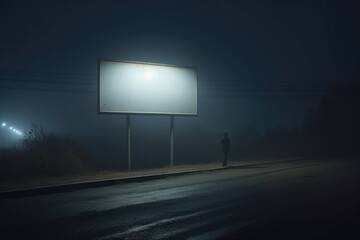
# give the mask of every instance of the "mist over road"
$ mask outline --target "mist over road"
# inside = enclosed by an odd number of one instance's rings
[[[14,199],[0,199],[1,239],[180,239],[236,239],[240,238],[297,239],[318,239],[328,237],[347,239],[358,239],[359,234],[356,230],[356,222],[360,213],[358,204],[360,199],[358,187],[360,177],[360,162],[352,160],[335,160],[313,159],[259,165],[255,166],[199,173],[150,181],[89,189],[79,191]]]

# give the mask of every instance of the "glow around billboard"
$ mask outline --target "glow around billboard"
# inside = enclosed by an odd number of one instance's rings
[[[99,60],[99,113],[148,114],[183,115],[197,115],[197,70],[193,68],[148,63],[105,60]]]

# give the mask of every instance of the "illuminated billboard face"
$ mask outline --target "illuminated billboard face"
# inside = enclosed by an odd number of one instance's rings
[[[196,69],[166,65],[161,65],[145,63],[99,60],[99,113],[106,113],[164,114],[185,115],[197,115],[197,73]]]

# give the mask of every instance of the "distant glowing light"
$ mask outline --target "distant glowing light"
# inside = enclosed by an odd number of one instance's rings
[[[17,134],[19,135],[23,135],[21,134],[23,133],[18,130],[14,128],[13,127],[12,131]]]
[[[147,79],[153,79],[155,75],[155,73],[153,71],[149,70],[148,70],[144,72],[144,77]]]
[[[20,136],[24,135],[23,134],[21,131],[16,128],[12,126],[11,126],[7,127],[8,126],[9,125],[5,122],[2,122],[1,125],[2,127],[6,127],[8,128],[5,128],[12,132]]]

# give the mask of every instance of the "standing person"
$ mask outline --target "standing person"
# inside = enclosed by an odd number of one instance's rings
[[[224,134],[224,137],[221,141],[222,150],[224,155],[223,163],[223,167],[227,167],[227,160],[228,154],[230,150],[230,139],[228,138],[228,134],[226,131]]]

